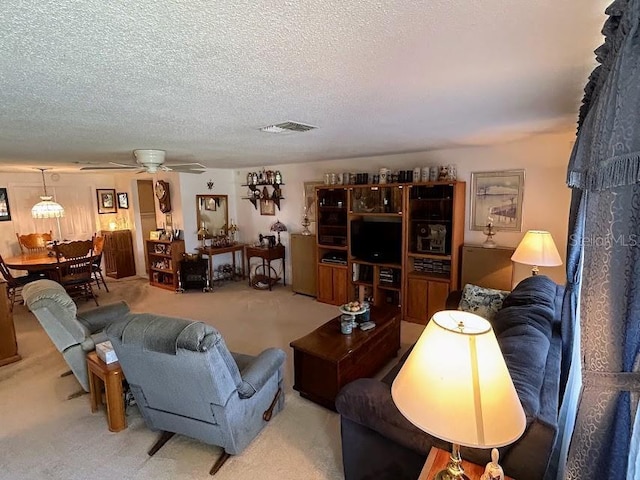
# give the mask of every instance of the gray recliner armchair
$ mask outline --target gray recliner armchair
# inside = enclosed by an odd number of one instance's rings
[[[26,305],[36,317],[56,347],[60,351],[85,392],[89,392],[89,386],[86,355],[95,349],[96,344],[107,340],[104,330],[107,325],[115,321],[122,320],[129,311],[129,307],[124,301],[95,308],[78,314],[76,305],[62,285],[51,280],[44,279],[29,283],[23,288],[22,295]]]
[[[209,472],[214,475],[230,456],[241,453],[266,424],[284,406],[283,373],[285,354],[281,349],[269,348],[255,357],[229,352],[220,333],[213,327],[204,323],[150,314],[131,313],[124,321],[110,325],[106,331],[117,355],[125,377],[148,427],[162,432],[158,440],[148,453],[153,456],[176,432],[224,448],[223,452]]]

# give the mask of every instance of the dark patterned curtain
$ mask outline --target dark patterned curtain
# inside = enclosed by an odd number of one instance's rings
[[[639,355],[640,349],[640,155],[640,0],[619,0],[611,4],[606,11],[609,17],[604,26],[605,43],[596,50],[596,59],[600,64],[593,72],[585,89],[585,95],[580,113],[578,134],[568,169],[568,185],[574,189],[573,197],[584,222],[583,236],[578,240],[582,250],[582,280],[579,310],[582,357],[582,390],[565,470],[560,475],[569,479],[601,478],[606,479],[634,478],[635,459],[629,460],[629,455],[636,452],[638,432],[634,432],[638,407],[637,395],[640,391]],[[579,256],[567,258],[579,272]],[[576,312],[569,299],[565,304],[566,312]],[[572,272],[568,264],[568,282]]]

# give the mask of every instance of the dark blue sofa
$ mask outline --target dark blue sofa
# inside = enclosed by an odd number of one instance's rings
[[[539,275],[524,280],[507,296],[492,322],[493,327],[527,418],[527,427],[521,438],[513,444],[500,449],[500,461],[506,475],[522,480],[541,480],[547,468],[558,430],[557,418],[560,392],[560,368],[562,345],[560,330],[560,321],[564,289],[545,276]],[[450,451],[450,444],[421,431],[402,416],[391,399],[390,387],[408,352],[383,380],[359,379],[345,386],[336,399],[336,407],[341,416],[342,449],[345,480],[416,480],[432,445]],[[463,448],[461,452],[464,459],[483,465],[490,461],[490,450]]]

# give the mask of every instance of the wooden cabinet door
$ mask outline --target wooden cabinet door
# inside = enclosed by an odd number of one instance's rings
[[[428,321],[433,315],[433,314],[446,308],[446,302],[449,292],[449,284],[445,282],[433,281],[428,281],[427,309],[426,316]]]
[[[428,307],[429,283],[426,279],[416,278],[409,278],[407,285],[407,291],[404,300],[407,304],[406,315],[407,316],[406,320],[416,323],[426,325],[430,317],[427,316]]]
[[[333,269],[331,266],[319,264],[318,266],[317,287],[317,300],[326,303],[333,303]]]
[[[345,268],[333,267],[333,296],[334,304],[338,305],[342,305],[347,303],[347,292],[348,288],[347,269]]]

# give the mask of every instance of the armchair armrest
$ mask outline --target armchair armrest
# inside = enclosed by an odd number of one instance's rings
[[[101,306],[85,312],[79,313],[76,316],[77,320],[85,326],[89,331],[92,334],[104,329],[108,324],[121,319],[130,311],[129,307],[126,302],[121,301],[112,304]]]
[[[250,398],[265,385],[267,381],[281,366],[285,359],[285,354],[282,350],[275,348],[269,348],[260,353],[247,367],[240,372],[243,381],[238,389],[240,398]]]

